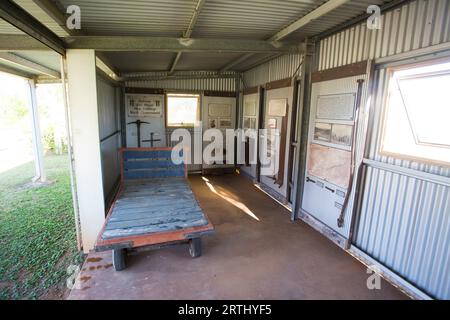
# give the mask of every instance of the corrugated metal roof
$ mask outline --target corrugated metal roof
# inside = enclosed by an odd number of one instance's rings
[[[1,19],[0,20],[0,34],[24,34],[22,31],[11,25],[5,21]]]
[[[201,53],[186,53],[188,52],[182,54],[176,67],[176,70],[218,70],[228,63],[238,58],[242,53],[207,53],[209,52]]]
[[[48,28],[52,31],[59,36],[63,37],[68,35],[66,31],[60,26],[43,10],[34,2],[30,0],[14,0],[15,4],[16,3],[33,16]]]
[[[200,15],[193,33],[193,37],[228,38],[261,39],[266,39],[299,18],[318,7],[326,1],[322,0],[300,0],[295,1],[253,0],[207,0]]]
[[[344,23],[349,20],[360,15],[365,14],[369,5],[382,5],[392,1],[390,0],[353,0],[326,14],[315,20],[289,35],[285,40],[302,40],[307,37],[317,35],[332,28]]]
[[[78,5],[81,9],[81,24],[83,33],[89,35],[137,35],[181,37],[188,26],[198,0],[131,0],[127,1],[117,0],[55,0],[62,9],[70,5]],[[222,38],[267,39],[293,22],[327,2],[326,0],[206,0],[201,10],[191,36],[195,38]],[[289,35],[285,40],[298,41],[327,30],[365,12],[369,4],[382,4],[390,1],[384,0],[351,0],[350,2],[315,20]],[[169,69],[175,55],[164,53],[140,53],[107,53],[113,66],[120,72],[156,71]],[[217,70],[241,55],[231,54],[183,53],[175,70]],[[20,5],[58,35],[65,35],[65,31],[31,0],[14,0]],[[251,57],[232,68],[234,70],[246,70],[266,56],[259,54]],[[14,28],[0,23],[0,32],[21,32]]]
[[[33,62],[45,67],[49,68],[55,71],[59,72],[60,66],[60,55],[53,51],[49,50],[47,51],[13,51],[9,52],[12,53],[31,62]],[[33,76],[45,75],[45,74],[34,69],[1,59],[0,60],[0,66],[6,66],[15,70],[22,71],[28,75]]]
[[[91,35],[140,35],[181,37],[188,26],[198,0],[131,0],[127,1],[117,0],[57,0],[61,7],[66,7],[70,5],[78,5],[81,9],[81,16],[82,32]],[[258,39],[266,39],[298,19],[324,4],[325,0],[206,0],[193,30],[192,37]],[[368,6],[374,4],[380,5],[391,0],[353,0],[308,24],[290,35],[286,40],[301,40],[307,36],[314,35],[329,29],[365,12]],[[66,35],[64,30],[56,23],[40,8],[31,0],[14,0],[54,32],[61,36]],[[2,28],[0,23],[0,33]]]
[[[150,1],[142,0],[129,0],[125,1],[119,0],[59,0],[64,7],[71,5],[78,5],[81,9],[81,23],[82,31],[88,34],[95,35],[142,35],[161,36],[180,37],[188,25],[191,17],[194,11],[196,1],[192,0],[154,0]]]
[[[60,55],[53,51],[50,50],[46,51],[17,51],[11,52],[21,57],[41,65],[59,72],[60,68]]]

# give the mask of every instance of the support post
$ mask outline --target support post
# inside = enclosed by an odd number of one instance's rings
[[[105,219],[105,209],[102,176],[97,96],[96,63],[95,50],[87,49],[68,50],[66,55],[70,118],[70,123],[72,131],[73,152],[80,223],[83,247],[83,251],[87,253],[94,248],[95,241]]]
[[[78,199],[76,188],[75,173],[73,152],[72,133],[70,125],[69,114],[69,109],[67,95],[66,70],[65,59],[62,55],[60,59],[61,83],[61,88],[63,95],[63,99],[65,120],[65,124],[67,143],[70,171],[71,190],[72,196],[72,200],[74,212],[74,217],[76,233],[77,245],[78,251],[81,251],[83,247],[80,226],[79,212]]]
[[[298,219],[300,214],[300,210],[302,206],[302,200],[304,189],[304,183],[306,166],[306,162],[308,139],[310,108],[311,72],[315,50],[314,44],[309,48],[308,42],[306,42],[306,49],[301,70],[301,85],[298,104],[297,119],[297,125],[299,129],[297,133],[297,145],[295,159],[297,159],[294,165],[294,171],[295,173],[293,183],[294,187],[293,190],[292,209],[291,220],[293,221]]]
[[[29,104],[32,126],[32,134],[33,148],[35,168],[35,175],[32,181],[35,182],[46,182],[46,177],[44,168],[43,149],[42,138],[41,134],[38,109],[37,105],[36,92],[36,85],[34,80],[30,79],[28,80],[29,94]]]

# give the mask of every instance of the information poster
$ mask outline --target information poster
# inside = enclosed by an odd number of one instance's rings
[[[155,97],[154,95],[136,94],[127,94],[127,113],[129,117],[143,117],[141,118],[150,117],[162,117],[163,113],[162,112],[162,102],[161,97]]]

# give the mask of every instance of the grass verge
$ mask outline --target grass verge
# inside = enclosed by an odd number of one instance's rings
[[[67,156],[46,156],[45,161],[46,173],[49,180],[54,182],[49,185],[37,187],[29,183],[34,174],[34,166],[32,162],[20,166],[0,174],[0,299],[21,299],[62,298],[65,293],[65,282],[68,275],[66,271],[68,266],[72,264],[80,264],[83,256],[77,251],[74,218],[70,188],[69,164]]]

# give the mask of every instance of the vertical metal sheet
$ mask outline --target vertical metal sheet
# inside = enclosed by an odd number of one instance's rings
[[[99,124],[100,140],[110,135],[119,129],[118,120],[118,107],[115,88],[101,78],[97,78],[97,98],[98,102]],[[117,179],[118,179],[120,172],[119,160],[117,151],[120,146],[120,135],[117,134],[105,140],[100,143],[101,150],[102,170],[103,188],[105,198],[112,190]]]
[[[448,186],[389,171],[385,169],[368,166],[365,174],[364,194],[353,240],[356,246],[423,291],[436,298],[450,300],[450,190]],[[450,0],[417,0],[382,15],[382,30],[369,30],[364,23],[348,29],[322,40],[320,46],[319,69],[323,70],[364,60],[384,57],[450,41]],[[380,154],[382,123],[382,115],[388,77],[385,68],[375,71],[371,122],[369,127],[368,158],[383,164],[389,164],[401,168],[406,168],[450,178],[450,168],[400,159]]]
[[[289,55],[284,55],[276,58],[258,66],[247,71],[243,75],[244,82],[246,87],[252,87],[265,84],[265,83],[273,81],[291,77],[300,75],[298,69],[302,58],[302,54],[291,54]]]

